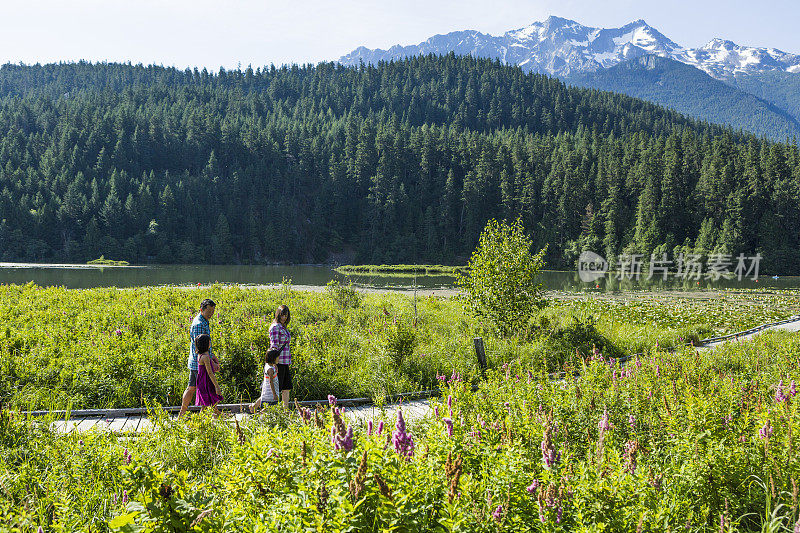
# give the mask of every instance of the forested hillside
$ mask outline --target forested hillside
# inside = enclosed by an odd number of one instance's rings
[[[493,61],[452,56],[422,57],[372,67],[348,68],[332,64],[213,73],[119,64],[7,65],[0,68],[0,250],[2,260],[84,261],[101,255],[136,262],[194,262],[325,261],[334,253],[351,253],[360,262],[464,262],[488,217],[521,218],[538,246],[549,244],[548,267],[568,266],[583,247],[611,256],[624,250],[646,253],[682,246],[705,252],[763,253],[762,269],[797,273],[800,256],[800,154],[796,146],[776,144],[696,121],[631,97],[568,87],[558,81]]]
[[[588,87],[625,94],[660,104],[690,116],[740,129],[759,135],[782,141],[800,136],[800,121],[785,110],[791,106],[777,106],[750,93],[713,78],[697,68],[671,59],[652,55],[647,55],[629,60],[609,68],[581,74],[565,79],[567,83],[582,87]],[[760,91],[766,96],[782,93],[775,88]],[[743,82],[748,79],[761,80],[761,77],[754,76],[742,77]],[[786,85],[790,87],[790,79],[786,78]],[[787,73],[782,73],[790,77],[794,75]],[[759,80],[759,86],[765,85]]]

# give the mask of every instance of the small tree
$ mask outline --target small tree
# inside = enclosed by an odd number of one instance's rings
[[[546,247],[535,254],[531,253],[532,241],[525,235],[521,220],[517,219],[512,225],[494,220],[488,221],[480,237],[479,242],[469,261],[466,274],[458,274],[457,285],[462,292],[461,297],[468,311],[496,327],[502,335],[509,336],[523,329],[535,312],[546,304],[541,283],[537,283],[537,278],[542,267]]]

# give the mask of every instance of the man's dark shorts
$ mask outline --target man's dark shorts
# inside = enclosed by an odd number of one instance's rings
[[[278,372],[279,390],[289,390],[293,388],[292,377],[292,373],[289,365],[277,363]]]
[[[190,370],[190,374],[189,378],[188,387],[196,387],[197,383],[198,371],[196,370]]]

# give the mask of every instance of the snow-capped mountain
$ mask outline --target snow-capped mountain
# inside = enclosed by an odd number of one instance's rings
[[[790,54],[774,48],[764,48],[740,46],[730,41],[715,38],[703,47],[695,49],[687,49],[681,54],[675,55],[674,59],[697,67],[717,78],[727,78],[734,74],[749,74],[768,71],[784,71],[794,73],[800,73],[800,55]]]
[[[475,31],[460,31],[432,37],[419,45],[405,46],[395,45],[388,50],[359,48],[339,59],[342,64],[356,65],[361,61],[373,63],[427,53],[444,54],[451,52],[498,59],[508,64],[518,65],[527,70],[563,77],[610,67],[626,60],[652,54],[673,59],[696,67],[719,79],[728,78],[740,73],[749,74],[768,71],[780,71],[800,73],[800,55],[789,54],[776,49],[739,46],[729,41],[715,39],[701,48],[687,49],[674,42],[642,20],[637,20],[619,28],[606,29],[589,27],[567,19],[552,16],[545,20],[495,37]]]

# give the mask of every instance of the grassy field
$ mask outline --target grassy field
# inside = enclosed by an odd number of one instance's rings
[[[361,427],[338,426],[336,409],[284,413],[277,407],[238,426],[200,414],[183,423],[155,414],[155,429],[130,439],[103,432],[63,435],[50,432],[47,420],[36,422],[7,410],[0,411],[0,528],[4,531],[178,531],[456,531],[460,532],[535,531],[791,531],[798,519],[797,481],[800,477],[795,428],[800,422],[795,382],[800,379],[800,337],[786,333],[768,333],[749,343],[728,345],[711,352],[655,350],[620,369],[597,355],[580,364],[581,378],[555,382],[533,373],[517,359],[495,369],[476,391],[458,378],[443,383],[445,393],[430,416],[406,427],[396,419],[376,419]]]
[[[511,339],[501,338],[464,313],[457,299],[431,296],[415,300],[405,294],[360,294],[343,285],[320,292],[295,291],[288,286],[273,290],[216,286],[205,288],[160,288],[72,290],[29,286],[0,286],[0,402],[23,409],[129,407],[151,402],[176,405],[187,380],[188,328],[202,298],[210,297],[219,304],[211,325],[214,349],[222,359],[223,369],[220,379],[226,401],[249,400],[259,392],[259,368],[268,343],[268,328],[274,308],[284,302],[292,309],[293,359],[296,374],[294,394],[300,399],[319,399],[327,396],[379,398],[394,393],[437,387],[437,375],[459,374],[473,383],[479,376],[472,338],[483,336],[491,369],[516,361],[535,374],[561,370],[565,364],[577,364],[596,349],[610,357],[672,347],[707,336],[734,331],[795,314],[798,301],[797,293],[711,293],[701,298],[662,293],[633,293],[613,298],[558,296],[530,324],[528,330]]]

